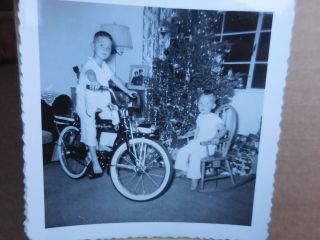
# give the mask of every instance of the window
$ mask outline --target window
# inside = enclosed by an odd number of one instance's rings
[[[224,58],[224,71],[227,72],[230,68],[234,73],[239,72],[244,74],[243,78],[244,82],[240,89],[264,89],[265,87],[268,58],[271,33],[272,20],[273,16],[272,13],[244,12],[226,12],[222,14],[222,28],[215,28],[219,30],[217,36],[219,36],[221,41],[229,41],[232,45],[231,52]]]

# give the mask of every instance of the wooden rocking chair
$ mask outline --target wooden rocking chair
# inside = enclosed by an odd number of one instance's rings
[[[236,110],[231,106],[226,104],[219,107],[215,112],[220,118],[224,121],[226,129],[226,133],[220,140],[217,146],[217,149],[213,155],[209,155],[209,150],[208,152],[208,156],[201,159],[201,170],[200,191],[203,191],[205,182],[214,180],[216,181],[223,178],[230,178],[232,185],[236,184],[234,178],[230,164],[230,156],[227,155],[231,147],[234,136],[236,131],[237,125],[238,120]],[[214,144],[211,140],[202,144],[208,146]]]

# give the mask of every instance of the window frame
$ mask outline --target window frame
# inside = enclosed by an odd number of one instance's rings
[[[252,87],[254,75],[255,65],[258,64],[266,64],[268,67],[268,60],[266,61],[257,61],[256,58],[258,53],[260,37],[261,37],[262,33],[270,33],[270,36],[271,35],[272,27],[269,29],[262,29],[263,27],[263,22],[264,16],[269,13],[259,12],[257,22],[256,28],[255,30],[247,31],[240,31],[230,32],[224,33],[225,24],[226,12],[223,12],[222,26],[219,34],[218,32],[215,36],[220,37],[220,42],[222,42],[225,36],[232,36],[250,34],[255,34],[253,44],[253,51],[251,57],[249,61],[224,61],[223,64],[230,65],[239,65],[244,64],[249,65],[249,69],[247,79],[246,86],[243,88],[234,89],[237,91],[260,92],[264,91],[266,87],[262,88],[256,88]],[[270,51],[270,47],[269,45],[269,49]]]

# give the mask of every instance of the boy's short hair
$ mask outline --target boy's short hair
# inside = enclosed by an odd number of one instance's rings
[[[213,99],[214,104],[216,101],[216,97],[213,92],[212,90],[205,90],[200,94],[199,98],[202,96],[211,96]]]
[[[95,42],[98,37],[106,37],[110,39],[111,41],[111,53],[112,55],[117,53],[117,52],[114,41],[110,33],[109,33],[105,31],[99,31],[95,33],[93,38],[93,42]]]

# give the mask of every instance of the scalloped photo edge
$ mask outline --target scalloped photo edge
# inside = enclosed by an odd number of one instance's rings
[[[236,0],[225,1],[211,0],[187,1],[166,0],[20,0],[17,8],[18,22],[21,101],[22,102],[24,177],[25,191],[25,234],[30,239],[57,240],[128,238],[189,238],[255,240],[268,238],[268,225],[271,220],[271,212],[278,147],[281,131],[280,125],[294,18],[295,0],[279,1],[258,0],[254,1]],[[240,65],[248,64],[247,80],[237,85],[231,105],[238,110],[238,136],[239,146],[255,139],[248,128],[252,127],[259,137],[255,143],[251,142],[255,148],[257,165],[254,174],[253,192],[250,196],[252,203],[251,208],[244,211],[235,209],[233,213],[219,212],[224,206],[212,206],[218,198],[235,197],[236,187],[213,192],[199,191],[191,191],[188,179],[175,176],[172,163],[166,165],[166,155],[169,151],[168,161],[172,161],[181,147],[164,146],[157,134],[152,135],[157,126],[142,125],[149,131],[139,133],[139,128],[133,126],[140,124],[141,117],[126,118],[125,121],[134,121],[131,127],[138,134],[131,134],[144,146],[150,143],[165,160],[157,163],[159,168],[170,168],[168,180],[174,183],[167,184],[164,191],[146,201],[136,202],[129,198],[136,193],[127,194],[126,190],[119,190],[120,180],[114,180],[117,176],[117,164],[134,172],[134,176],[146,174],[149,178],[147,167],[142,166],[139,159],[136,167],[120,164],[111,156],[110,174],[105,173],[103,177],[90,180],[86,177],[75,180],[70,178],[60,166],[58,151],[62,145],[55,134],[43,129],[48,117],[41,106],[45,103],[50,110],[59,95],[67,95],[71,101],[71,107],[74,107],[77,93],[78,80],[71,67],[78,65],[81,69],[94,48],[93,35],[99,28],[101,23],[129,25],[132,41],[133,49],[128,50],[118,44],[115,36],[113,40],[119,54],[108,62],[113,72],[125,82],[130,83],[130,66],[146,66],[149,72],[144,78],[142,86],[130,90],[130,84],[123,84],[123,88],[128,87],[127,92],[136,91],[141,99],[141,104],[146,104],[156,93],[150,94],[150,86],[161,87],[160,83],[153,80],[152,76],[160,76],[156,69],[162,67],[153,59],[157,58],[165,65],[169,54],[150,53],[151,48],[163,49],[171,47],[173,37],[165,34],[168,29],[163,28],[160,21],[168,11],[159,11],[156,19],[160,22],[151,22],[143,15],[156,12],[160,8],[164,9],[195,10],[214,11],[218,14],[226,15],[239,12],[272,13],[272,27],[269,32],[268,57],[266,61],[253,60],[251,52],[249,61],[232,61],[227,58],[219,64],[233,66],[225,73],[230,77]],[[251,68],[265,63],[265,86],[261,88],[252,87],[255,72]],[[172,79],[183,79],[190,82],[189,70],[181,74],[179,64],[172,63]],[[198,208],[199,202],[210,209],[210,214],[193,217],[193,212]],[[52,148],[46,163],[44,134],[48,134],[48,141]],[[150,108],[147,104],[140,113],[154,125],[153,119],[150,115]],[[247,223],[230,219],[228,217],[243,214],[248,214]],[[153,41],[151,35],[143,28],[158,29],[157,35],[159,42]],[[224,34],[220,28],[219,39],[232,39],[231,33]],[[255,39],[251,51],[256,53],[260,38]],[[239,36],[238,42],[232,45],[247,50]],[[101,187],[105,193],[94,194],[94,190]],[[82,183],[86,192],[79,193],[78,188]],[[249,105],[244,105],[248,96],[253,97]],[[189,89],[190,95],[200,94],[194,89]],[[245,34],[256,34],[257,30],[248,30]],[[259,34],[267,32],[260,26]],[[94,209],[102,206],[106,212]],[[73,119],[67,124],[76,126]],[[219,221],[213,216],[220,213]],[[232,24],[236,24],[239,19],[234,18]],[[114,155],[120,154],[120,146]],[[102,188],[100,182],[109,186]],[[82,160],[87,161],[90,154]],[[124,140],[118,144],[126,144]],[[189,102],[188,93],[185,97]],[[105,206],[110,201],[110,207]],[[238,202],[236,196],[233,201]],[[187,38],[191,41],[191,35]]]

